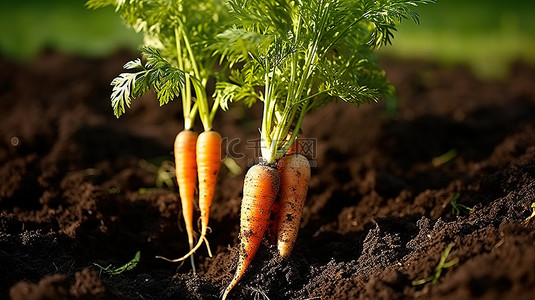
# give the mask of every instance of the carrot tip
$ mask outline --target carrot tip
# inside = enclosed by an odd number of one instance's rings
[[[162,259],[169,262],[179,262],[185,260],[181,258],[179,259],[171,259],[161,256],[155,256],[155,258]]]
[[[161,256],[155,256],[155,258],[161,259],[165,260],[169,262],[182,262],[182,264],[180,266],[185,262],[177,259],[171,259]],[[194,258],[192,254],[191,257],[191,261],[192,271],[195,276],[196,273],[196,268],[194,262]]]
[[[207,250],[210,258],[211,256],[212,258],[212,254],[208,240],[206,237],[203,237],[203,239],[207,248]]]
[[[183,261],[194,254],[202,244],[204,240],[206,244],[208,251],[209,257],[212,257],[212,253],[207,239],[206,236],[202,235],[197,243],[187,254],[180,258],[175,259],[171,259],[160,256],[156,256],[156,258],[158,258],[171,262],[179,262]]]
[[[223,295],[222,300],[225,300],[227,296],[230,291],[231,290],[226,289],[228,290],[225,290]]]

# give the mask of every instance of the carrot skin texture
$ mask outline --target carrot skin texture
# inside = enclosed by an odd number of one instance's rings
[[[198,135],[196,132],[189,130],[183,130],[176,137],[174,145],[174,151],[176,170],[176,178],[178,183],[183,215],[190,249],[193,247],[194,239],[193,219],[194,203],[194,195],[196,187],[197,179],[196,147]]]
[[[279,195],[275,201],[272,206],[270,219],[268,225],[267,233],[268,239],[270,243],[276,245],[277,243],[278,228],[281,216],[280,215],[280,202],[279,200],[280,196],[280,192]],[[298,139],[296,138],[286,153],[286,155],[297,153],[297,147]],[[291,138],[291,133],[289,133],[287,138]],[[279,174],[280,176],[280,171]]]
[[[198,136],[196,146],[196,161],[199,184],[199,208],[201,212],[201,234],[197,243],[194,247],[190,246],[190,250],[187,254],[180,258],[174,259],[170,259],[159,256],[156,257],[172,262],[179,262],[193,255],[203,242],[206,243],[209,256],[212,257],[212,255],[206,235],[208,226],[211,205],[213,201],[214,194],[221,163],[221,138],[220,134],[214,131],[205,131]]]
[[[278,193],[280,182],[279,174],[276,169],[269,166],[261,165],[254,165],[247,173],[244,180],[243,197],[241,205],[240,222],[240,231],[239,235],[240,243],[238,253],[238,261],[235,275],[230,283],[224,292],[222,299],[226,299],[228,294],[241,278],[252,261],[260,245],[268,224],[271,211],[271,207]]]
[[[199,183],[199,207],[201,214],[201,236],[206,236],[209,221],[210,211],[213,200],[217,180],[221,164],[221,143],[222,139],[220,134],[215,131],[204,131],[199,136],[197,140],[197,151],[196,155],[197,159],[197,168]]]
[[[307,158],[300,154],[290,154],[279,160],[278,167],[278,171],[280,175],[279,207],[279,213],[280,219],[278,223],[277,238],[277,248],[280,255],[284,258],[289,257],[295,243],[299,229],[304,205],[310,180],[310,166]]]
[[[277,243],[277,232],[279,224],[280,218],[280,205],[279,198],[277,197],[272,206],[271,211],[270,219],[269,219],[267,231],[267,237],[270,243],[271,244],[276,245]]]

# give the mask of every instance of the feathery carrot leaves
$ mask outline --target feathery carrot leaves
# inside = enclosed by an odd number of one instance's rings
[[[148,57],[143,65],[139,59],[129,63],[125,67],[129,72],[123,73],[113,80],[112,105],[116,116],[120,116],[131,104],[132,99],[139,97],[150,89],[154,89],[161,106],[181,95],[185,125],[185,129],[191,129],[196,115],[198,114],[206,130],[210,130],[214,116],[219,107],[219,101],[210,101],[206,94],[207,86],[210,78],[225,80],[216,66],[219,59],[217,51],[211,45],[215,43],[216,36],[221,33],[231,24],[225,0],[87,0],[86,6],[93,9],[112,5],[128,27],[143,34],[144,38],[142,52]],[[220,61],[222,70],[228,69],[229,65]]]
[[[293,140],[287,140],[288,133],[298,130],[302,119],[308,110],[321,106],[337,98],[356,104],[372,102],[393,94],[393,88],[388,82],[385,74],[371,55],[373,50],[392,41],[395,26],[405,18],[418,22],[418,15],[412,10],[414,6],[435,2],[430,0],[334,0],[284,1],[268,0],[228,0],[232,15],[237,21],[235,25],[217,36],[215,45],[223,59],[244,64],[238,71],[244,79],[241,83],[234,82],[242,88],[232,87],[232,96],[228,96],[225,100],[235,101],[241,90],[252,90],[244,87],[251,83],[264,87],[264,92],[259,97],[264,103],[262,130],[262,157],[269,163],[276,161]]]
[[[141,96],[150,89],[154,90],[161,105],[166,104],[180,94],[184,81],[185,76],[184,72],[173,66],[160,55],[159,51],[145,46],[142,50],[147,57],[144,65],[140,58],[128,62],[124,65],[124,69],[131,71],[119,74],[111,83],[113,87],[111,97],[110,97],[115,116],[120,117],[131,104],[132,100]]]

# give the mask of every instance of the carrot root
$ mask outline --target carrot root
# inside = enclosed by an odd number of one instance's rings
[[[279,160],[278,167],[278,171],[280,175],[279,210],[279,217],[277,233],[277,248],[280,255],[284,258],[289,257],[295,243],[299,229],[305,200],[310,180],[310,166],[307,158],[300,154],[290,154]]]
[[[270,243],[276,245],[277,243],[277,239],[279,223],[281,218],[280,209],[280,191],[279,195],[275,201],[272,206],[270,219],[268,225],[268,231],[267,235]],[[289,148],[286,153],[287,156],[298,152],[297,146],[298,144],[298,138],[296,137],[294,141]],[[288,132],[288,139],[293,135]],[[279,173],[280,176],[280,170]]]
[[[280,218],[280,202],[278,196],[272,205],[270,218],[268,223],[267,234],[268,239],[270,243],[271,244],[276,245],[277,243],[277,235]]]
[[[179,187],[179,193],[181,201],[182,211],[183,216],[190,249],[194,247],[194,239],[195,233],[193,227],[194,196],[196,187],[197,179],[196,147],[198,136],[196,132],[189,130],[183,130],[177,134],[174,145],[174,150],[176,173],[177,182]],[[193,272],[195,273],[196,271],[193,259],[191,261]]]
[[[179,262],[183,261],[189,257],[193,257],[193,255],[198,249],[202,244],[203,242],[206,244],[209,256],[209,257],[213,257],[210,248],[209,243],[206,237],[202,235],[197,243],[187,254],[180,258],[174,259],[167,258],[162,256],[156,256],[156,258],[162,259],[167,261],[170,262]]]
[[[209,222],[210,210],[215,191],[216,183],[221,164],[221,145],[222,139],[219,133],[215,131],[205,131],[199,135],[197,142],[197,164],[199,183],[199,206],[201,213],[201,235],[205,236],[207,232]]]
[[[267,228],[271,210],[271,207],[277,196],[280,184],[280,180],[279,175],[276,169],[269,166],[261,165],[255,165],[249,169],[244,179],[243,197],[241,205],[240,222],[240,232],[239,236],[240,242],[238,253],[238,262],[236,272],[231,282],[224,291],[222,299],[225,300],[229,293],[242,277],[255,255],[261,243],[264,234]]]
[[[207,235],[211,204],[212,204],[216,183],[220,168],[221,162],[221,138],[220,134],[214,131],[204,131],[198,136],[196,146],[196,159],[197,171],[199,182],[199,207],[201,214],[200,218],[201,222],[201,233],[198,241],[194,246],[190,247],[190,251],[182,257],[175,259],[171,259],[159,257],[170,262],[180,262],[193,255],[204,242],[206,245],[209,257],[213,256],[206,235]]]

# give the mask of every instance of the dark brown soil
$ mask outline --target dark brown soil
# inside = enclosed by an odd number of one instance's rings
[[[232,299],[533,299],[535,295],[535,218],[527,220],[532,212],[531,205],[535,200],[535,68],[519,64],[512,67],[509,79],[491,82],[478,80],[466,69],[441,67],[427,63],[384,60],[383,64],[400,95],[398,113],[388,112],[384,104],[355,107],[340,102],[310,114],[303,125],[303,137],[317,138],[315,151],[309,154],[314,166],[300,234],[292,256],[284,262],[266,241],[249,270],[230,295]],[[158,255],[178,258],[188,250],[185,231],[178,225],[180,208],[176,187],[154,188],[158,165],[164,160],[171,160],[173,139],[181,127],[179,102],[172,103],[161,109],[150,95],[134,102],[133,108],[117,121],[109,106],[110,81],[132,55],[121,52],[105,60],[89,60],[48,53],[28,65],[19,65],[0,60],[0,299],[217,299],[234,273],[243,174],[234,176],[223,166],[212,211],[210,241],[214,256],[209,258],[204,247],[195,255],[198,273],[193,275],[189,261],[180,266],[154,258]],[[228,139],[241,139],[232,152],[246,155],[235,160],[245,170],[254,157],[253,141],[258,138],[260,105],[248,111],[236,106],[226,113],[220,113],[215,126]],[[132,259],[139,249],[142,258],[135,268],[115,276],[102,271],[95,265],[119,267]],[[451,252],[444,262],[454,262],[431,281],[443,252],[451,244]],[[456,153],[452,160],[439,161],[440,155]],[[414,281],[429,278],[429,282],[413,286]]]

